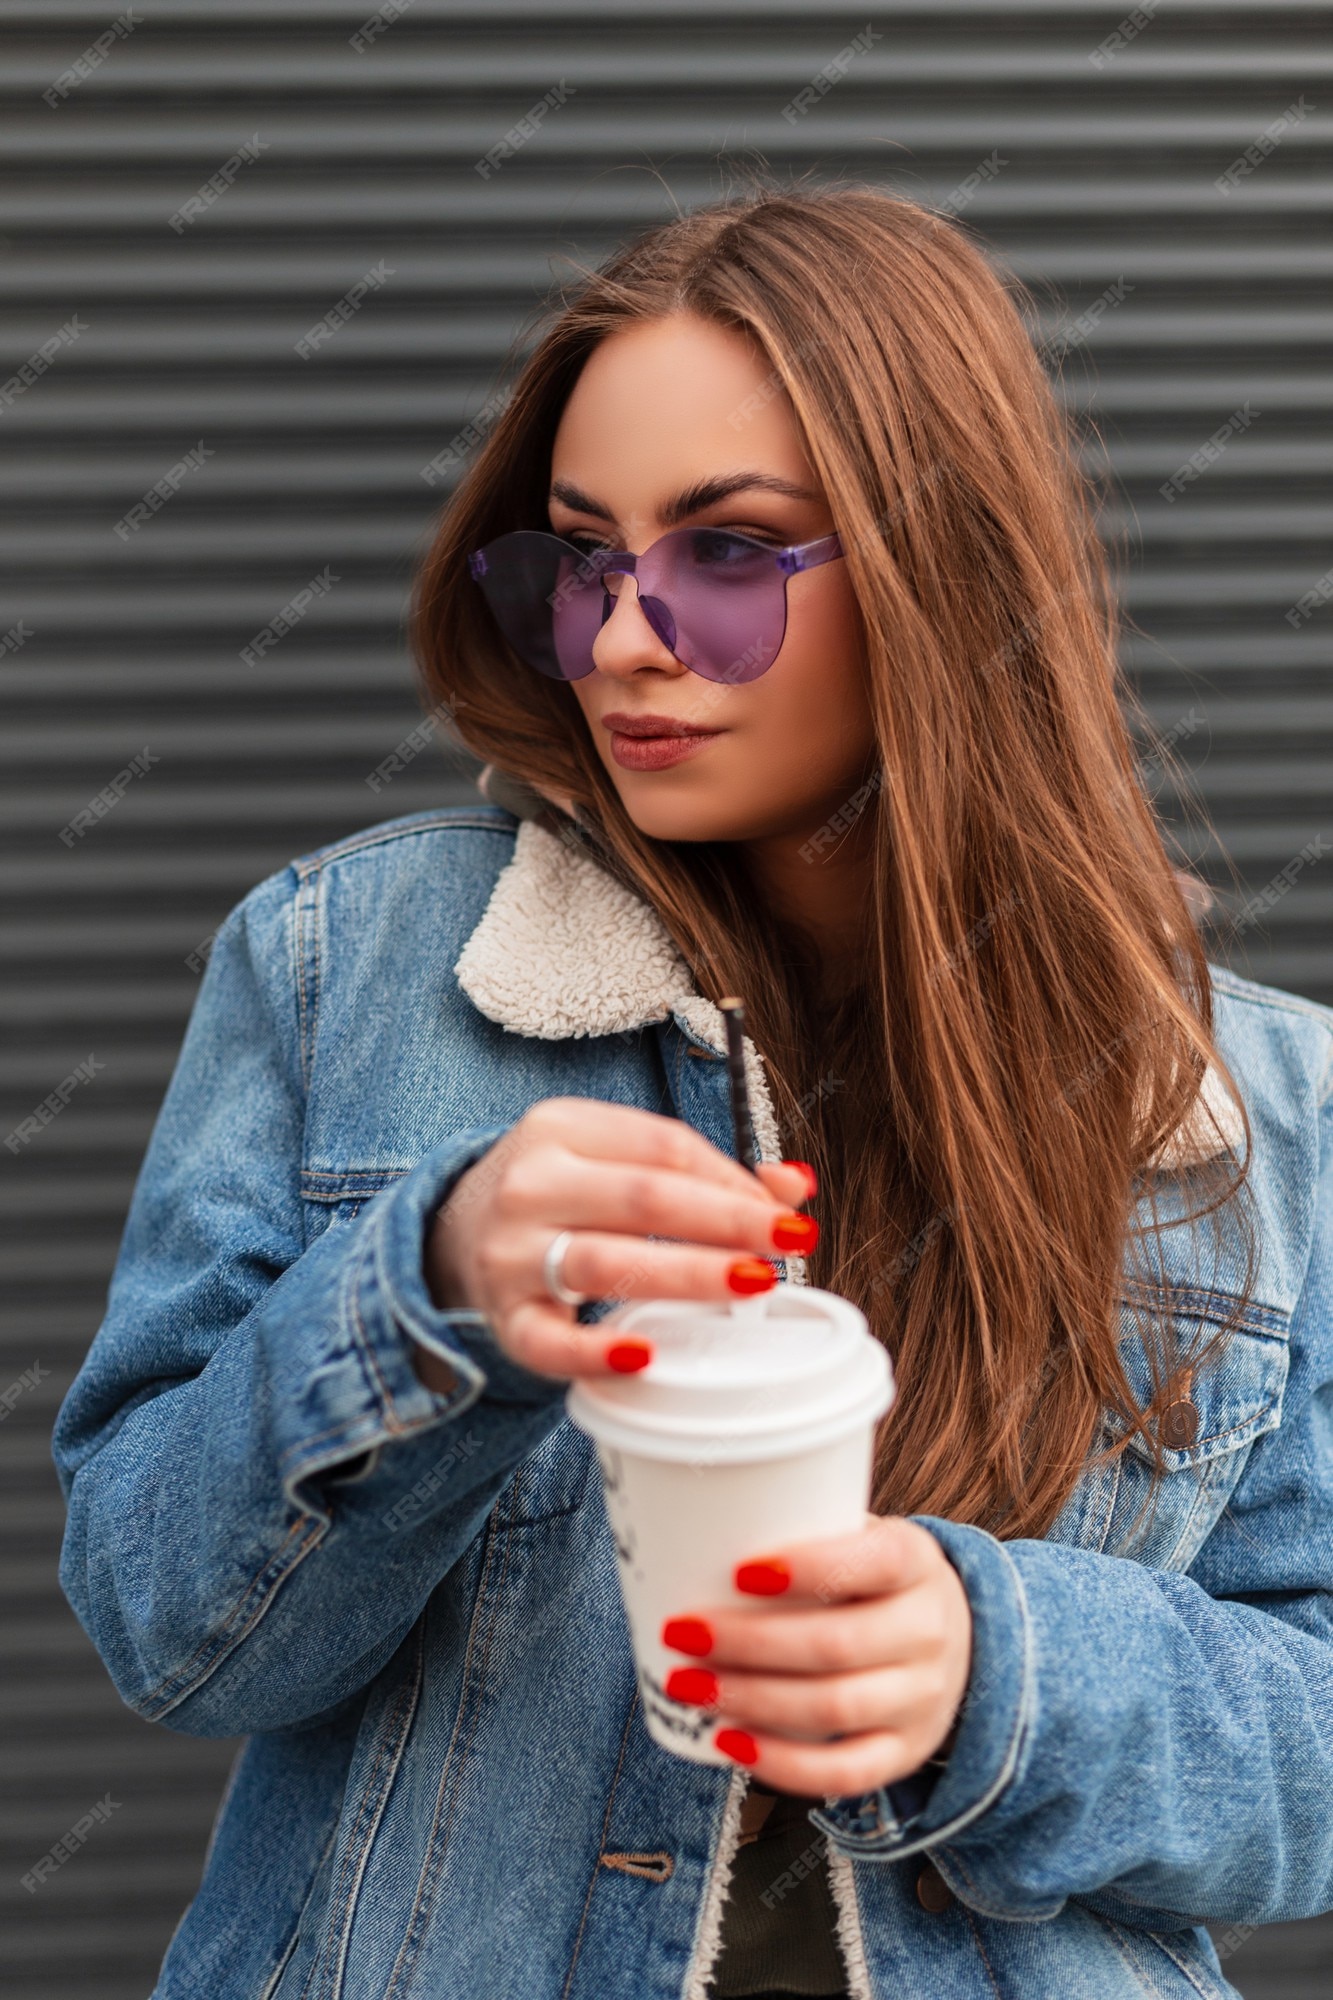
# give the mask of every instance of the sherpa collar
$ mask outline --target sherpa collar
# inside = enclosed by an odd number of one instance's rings
[[[604,1035],[637,1029],[675,1014],[699,1041],[721,1054],[725,1049],[725,1028],[717,1005],[697,993],[689,970],[653,907],[608,874],[589,853],[525,818],[518,827],[513,857],[500,873],[486,907],[454,967],[460,986],[484,1015],[514,1033],[546,1039]],[[1212,1061],[1204,1074],[1201,1098],[1221,1126],[1221,1137],[1199,1108],[1167,1139],[1154,1164],[1165,1171],[1191,1164],[1241,1144],[1240,1118]],[[764,1159],[782,1157],[779,1130],[759,1051],[746,1035],[745,1054],[756,1135]]]

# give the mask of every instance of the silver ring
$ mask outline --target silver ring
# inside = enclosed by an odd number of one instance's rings
[[[553,1298],[569,1306],[579,1306],[586,1302],[589,1296],[572,1290],[563,1283],[560,1274],[560,1267],[572,1239],[571,1231],[565,1230],[558,1233],[552,1240],[545,1253],[543,1260],[543,1270],[547,1288]]]

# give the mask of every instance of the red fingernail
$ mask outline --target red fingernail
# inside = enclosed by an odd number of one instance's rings
[[[785,1251],[807,1252],[813,1249],[818,1239],[819,1223],[815,1218],[791,1212],[778,1216],[772,1226],[771,1239],[775,1247]]]
[[[771,1595],[779,1594],[789,1589],[792,1579],[790,1568],[783,1560],[777,1559],[742,1562],[734,1570],[734,1585],[737,1590],[754,1594]]]
[[[757,1743],[749,1731],[728,1727],[718,1730],[714,1737],[714,1747],[746,1766],[757,1763],[759,1752]]]
[[[670,1670],[665,1683],[665,1692],[668,1697],[681,1702],[708,1705],[718,1703],[718,1677],[709,1669],[693,1667],[677,1667]]]
[[[616,1342],[606,1350],[605,1360],[614,1371],[627,1373],[636,1372],[647,1366],[653,1358],[653,1347],[648,1343],[638,1339],[627,1339]]]
[[[666,1646],[695,1656],[705,1655],[713,1649],[714,1635],[711,1627],[706,1621],[693,1617],[674,1617],[666,1620],[662,1626],[661,1643]]]
[[[767,1260],[756,1257],[746,1257],[735,1261],[727,1268],[726,1279],[729,1289],[738,1294],[750,1295],[770,1290],[777,1282],[776,1272]]]
[[[783,1160],[780,1164],[799,1170],[805,1177],[807,1181],[807,1200],[813,1198],[817,1190],[818,1183],[815,1171],[809,1163],[798,1160]]]

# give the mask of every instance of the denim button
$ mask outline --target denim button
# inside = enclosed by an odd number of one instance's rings
[[[1198,1434],[1198,1409],[1192,1401],[1185,1399],[1169,1404],[1163,1415],[1162,1433],[1164,1443],[1171,1448],[1183,1448],[1193,1444]]]
[[[954,1899],[952,1892],[933,1863],[926,1860],[918,1875],[915,1884],[917,1898],[924,1909],[933,1914],[942,1913]]]

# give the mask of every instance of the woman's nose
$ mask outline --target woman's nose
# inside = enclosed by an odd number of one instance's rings
[[[637,578],[616,572],[606,578],[610,608],[592,644],[592,655],[596,669],[617,676],[626,676],[646,667],[689,672],[658,636],[638,600]]]

